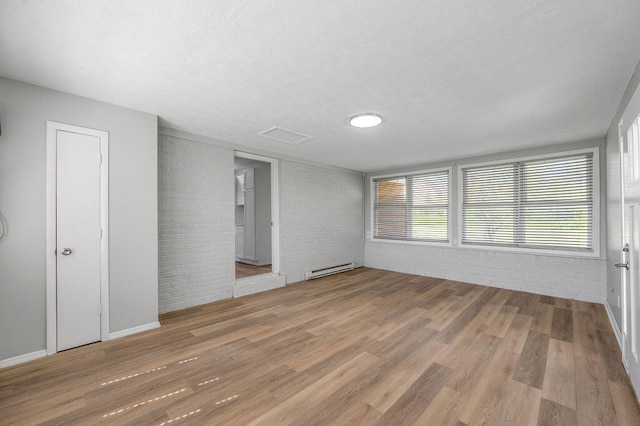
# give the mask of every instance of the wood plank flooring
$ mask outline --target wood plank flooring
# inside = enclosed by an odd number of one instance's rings
[[[230,299],[161,316],[161,329],[61,352],[51,357],[0,370],[0,425],[44,424],[201,425],[341,425],[640,425],[640,410],[620,360],[620,352],[602,305],[593,304],[360,267],[353,271],[236,299]]]
[[[240,262],[235,262],[236,278],[237,279],[245,278],[251,276],[260,275],[272,272],[272,265],[256,266]]]

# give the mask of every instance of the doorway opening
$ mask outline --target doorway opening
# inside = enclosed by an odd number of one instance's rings
[[[235,221],[235,281],[255,278],[263,275],[279,273],[278,250],[278,212],[277,208],[278,190],[278,171],[276,159],[240,152],[236,152],[234,159]]]

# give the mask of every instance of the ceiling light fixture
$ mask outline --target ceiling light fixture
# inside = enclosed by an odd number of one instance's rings
[[[361,128],[366,128],[373,127],[379,125],[382,121],[382,116],[378,114],[374,113],[361,113],[353,116],[349,119],[349,123],[354,127]]]

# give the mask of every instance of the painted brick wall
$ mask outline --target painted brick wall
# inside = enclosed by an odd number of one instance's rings
[[[280,161],[280,230],[281,272],[287,276],[287,283],[303,280],[305,271],[326,267],[353,261],[359,266],[364,265],[363,178],[359,175],[284,161]]]
[[[603,303],[606,297],[606,289],[603,284],[606,280],[606,260],[525,254],[480,250],[372,242],[366,242],[365,247],[366,266],[407,273],[443,278],[471,283],[592,302]]]
[[[231,297],[235,277],[234,260],[235,238],[234,213],[233,150],[167,136],[159,135],[158,139],[159,267],[159,312],[163,313]]]
[[[365,243],[365,265],[370,267],[467,282],[477,284],[600,303],[606,300],[606,273],[607,263],[603,255],[599,258],[573,257],[465,248],[460,248],[456,241],[458,222],[459,185],[458,178],[458,168],[460,164],[469,164],[534,156],[583,149],[600,148],[600,188],[605,188],[603,140],[595,139],[556,146],[550,146],[514,152],[507,152],[479,157],[419,166],[407,169],[383,171],[367,174],[365,193],[366,216],[365,225],[367,230],[371,231],[370,178],[375,176],[446,167],[453,167],[451,189],[453,246],[449,247],[372,241],[368,239]],[[600,194],[600,225],[600,253],[604,246],[604,190]]]
[[[234,154],[233,149],[160,134],[159,139],[158,171],[159,199],[159,311],[163,313],[231,297],[235,279],[234,261],[235,257],[234,184],[233,180]],[[280,204],[280,271],[289,284],[304,279],[304,271],[352,261],[359,266],[364,265],[363,178],[357,174],[279,160]]]

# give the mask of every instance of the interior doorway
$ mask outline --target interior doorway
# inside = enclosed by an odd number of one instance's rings
[[[235,220],[235,263],[236,281],[279,272],[278,259],[277,204],[277,160],[251,154],[236,152],[234,160]]]

